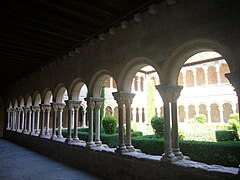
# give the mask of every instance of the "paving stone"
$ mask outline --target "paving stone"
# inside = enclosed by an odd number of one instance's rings
[[[66,180],[64,179],[71,180],[96,180],[100,178],[82,171],[73,168],[60,163],[54,160],[34,152],[12,143],[2,139],[0,139],[0,180],[33,180],[31,179],[38,180]]]

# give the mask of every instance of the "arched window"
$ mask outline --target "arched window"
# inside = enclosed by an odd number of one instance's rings
[[[208,69],[208,83],[211,84],[217,84],[218,79],[217,81],[217,75],[216,68],[212,66],[211,65]]]
[[[137,106],[136,111],[136,122],[139,122],[139,108]]]
[[[192,70],[187,70],[186,73],[186,86],[189,87],[193,87],[194,85],[194,76]]]
[[[204,70],[201,68],[197,68],[196,74],[197,76],[197,86],[201,86],[205,84],[205,77]]]
[[[140,84],[140,89],[143,93],[144,89],[144,78],[143,77],[139,78],[141,79]]]
[[[134,90],[137,91],[138,91],[138,76],[135,76],[134,81]]]
[[[182,106],[182,105],[178,107],[179,111],[178,109],[179,113],[179,118],[178,118],[180,122],[184,122],[185,118],[186,120],[186,115],[185,111],[184,106]]]
[[[230,72],[229,68],[227,64],[221,64],[220,69],[220,82],[223,83],[229,83],[228,79],[225,77],[225,74]]]
[[[189,105],[188,108],[188,117],[189,119],[194,118],[195,114],[196,116],[196,111],[194,106],[193,105]]]
[[[208,120],[209,118],[208,117],[207,106],[203,104],[200,104],[199,107],[199,114],[204,114],[205,115]]]
[[[180,71],[178,78],[178,85],[184,86],[182,85],[184,85],[183,82],[183,75]]]
[[[145,111],[143,107],[142,109],[142,121],[144,124],[145,120]]]
[[[212,122],[220,122],[220,115],[219,106],[217,104],[213,104],[209,107],[211,107],[211,118]]]
[[[232,105],[229,103],[224,103],[223,106],[223,114],[224,122],[226,122],[227,123],[231,114],[233,113]]]

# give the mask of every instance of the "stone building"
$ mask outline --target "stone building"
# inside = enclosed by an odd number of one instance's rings
[[[154,179],[158,178],[173,179],[182,179],[191,176],[195,179],[199,178],[203,179],[226,178],[232,179],[237,178],[236,169],[222,167],[217,171],[214,166],[203,166],[195,162],[185,160],[179,148],[178,135],[178,121],[193,117],[194,112],[201,111],[208,115],[208,120],[213,122],[218,120],[226,121],[224,113],[220,113],[231,106],[233,112],[239,112],[239,106],[240,88],[239,84],[240,70],[239,56],[240,43],[239,2],[234,0],[206,0],[200,1],[174,0],[152,2],[133,11],[131,15],[122,16],[116,23],[111,23],[97,30],[94,35],[83,36],[81,43],[66,47],[60,50],[52,56],[50,48],[39,47],[37,51],[29,47],[29,57],[33,58],[42,48],[42,56],[39,55],[39,62],[46,60],[46,57],[53,60],[46,63],[39,69],[35,69],[29,74],[13,80],[4,87],[3,98],[5,109],[3,134],[6,139],[16,142],[39,152],[81,168],[97,173],[102,176],[130,179]],[[157,91],[162,100],[162,104],[158,101],[157,113],[164,112],[164,154],[160,157],[151,156],[139,153],[134,148],[131,141],[131,108],[135,94],[132,90],[132,85],[137,90],[144,89],[144,80],[139,76],[147,65],[154,69],[154,77]],[[103,147],[100,137],[100,118],[99,113],[102,100],[100,93],[104,83],[108,77],[115,88],[112,101],[117,103],[117,108],[119,131],[119,145],[114,149]],[[238,99],[233,99],[230,104],[222,98],[221,93],[216,93],[216,101],[209,104],[201,104],[201,101],[181,103],[180,95],[188,94],[188,89],[201,96],[205,91],[195,92],[195,86],[206,84],[226,83],[225,75],[233,87],[228,89],[236,92]],[[207,51],[217,52],[226,62],[217,63],[218,69],[210,65],[206,68],[197,63],[194,70],[188,69],[190,63],[185,63],[189,58],[198,53]],[[77,132],[78,124],[80,117],[82,122],[86,120],[89,129],[87,142],[78,141]],[[93,21],[96,26],[86,28],[90,21],[83,23],[84,33],[92,31],[108,17]],[[143,119],[144,107],[140,106],[132,112],[138,113],[138,120]],[[57,8],[64,12],[79,16],[73,9],[62,8]],[[67,138],[63,138],[61,128],[65,126],[69,129]],[[74,17],[62,22],[68,25],[76,25]],[[219,112],[217,120],[209,116],[208,111]],[[50,9],[60,6],[39,0]],[[61,42],[55,38],[50,38],[55,44],[52,48],[60,47]],[[197,78],[206,74],[216,74],[214,78]],[[47,30],[43,28],[41,32],[47,32],[56,24],[51,24]],[[126,139],[125,141],[123,124],[126,123]],[[49,36],[43,36],[39,43],[43,43],[44,38],[49,40]],[[229,68],[229,73],[225,74],[226,69],[226,63]],[[14,69],[10,67],[7,71],[14,73]],[[27,48],[19,46],[11,50]],[[10,26],[9,33],[15,30]],[[183,90],[182,85],[190,87]],[[60,19],[65,17],[59,12]],[[24,27],[31,29],[32,24]],[[84,19],[93,19],[89,15]],[[49,33],[59,35],[56,31]],[[81,115],[87,113],[86,119]],[[97,119],[93,127],[93,119]],[[78,32],[72,30],[72,35]],[[30,15],[24,19],[31,19]],[[7,48],[3,48],[8,55]],[[16,21],[12,24],[19,25]],[[39,23],[39,19],[33,22]],[[62,31],[66,27],[57,30]],[[19,12],[24,13],[20,8]],[[67,22],[73,19],[72,23]],[[22,34],[27,33],[26,29]],[[95,135],[92,133],[95,128]],[[70,131],[73,130],[73,137]],[[66,39],[70,38],[62,35]],[[18,68],[22,68],[20,64]]]

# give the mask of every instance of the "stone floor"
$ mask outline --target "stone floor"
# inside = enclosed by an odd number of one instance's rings
[[[5,140],[0,138],[0,180],[32,180],[30,179],[39,180],[66,180],[64,179],[71,180],[90,180],[101,179],[82,171],[73,168],[60,163],[54,160],[34,152],[17,145]]]

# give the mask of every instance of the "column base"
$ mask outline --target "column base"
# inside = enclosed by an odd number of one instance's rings
[[[73,140],[75,142],[79,142],[80,141],[78,137],[74,137]]]
[[[40,133],[39,136],[40,138],[44,138],[46,136],[42,133]]]
[[[95,142],[96,146],[101,146],[102,144],[103,143],[99,140],[98,140],[96,141]]]
[[[31,134],[29,135],[34,135],[36,133],[33,131],[29,133]]]
[[[177,159],[178,158],[180,160],[182,160],[184,158],[182,153],[178,147],[177,149],[173,149],[173,153]]]
[[[37,130],[36,129],[35,134],[39,134],[40,132],[41,131]]]
[[[81,128],[88,128],[88,126],[84,125],[82,125]]]
[[[168,154],[163,153],[165,154],[162,155],[161,161],[170,163],[178,160],[177,156],[176,158],[175,156],[172,152]]]
[[[67,138],[65,141],[65,143],[70,144],[74,142],[72,138]]]
[[[58,140],[59,139],[62,139],[64,137],[61,135],[57,135]]]
[[[26,130],[25,130],[21,133],[26,134],[30,134],[30,132]]]
[[[52,135],[50,139],[54,140],[55,139],[58,137],[54,134],[55,135]]]
[[[45,133],[46,136],[50,136],[50,133],[48,132]]]
[[[96,147],[96,144],[93,142],[87,142],[86,147],[89,148]]]
[[[117,153],[125,153],[129,152],[125,145],[121,145],[117,147],[115,151]]]
[[[23,131],[21,129],[17,129],[17,132],[21,133]]]

